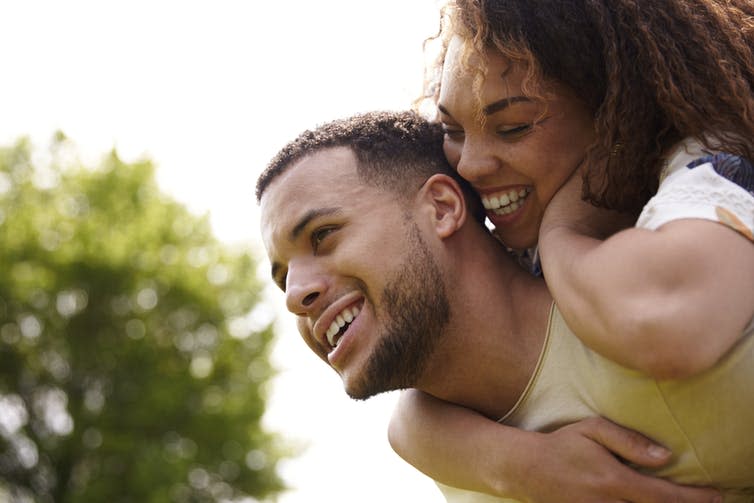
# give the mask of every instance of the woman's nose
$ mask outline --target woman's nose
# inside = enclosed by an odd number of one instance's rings
[[[495,174],[500,168],[499,160],[493,154],[485,142],[471,141],[467,139],[462,150],[456,169],[462,177],[474,185],[481,184],[487,178]]]

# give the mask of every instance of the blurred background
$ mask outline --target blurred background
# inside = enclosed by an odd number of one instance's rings
[[[338,377],[308,351],[283,311],[283,297],[268,281],[268,267],[258,239],[254,183],[270,156],[302,130],[331,119],[371,109],[407,109],[422,90],[423,40],[438,30],[439,0],[360,2],[337,0],[258,2],[250,0],[5,0],[0,3],[2,62],[0,93],[0,502],[327,502],[443,501],[433,483],[393,454],[386,441],[386,426],[395,397],[392,393],[362,403],[348,400]]]

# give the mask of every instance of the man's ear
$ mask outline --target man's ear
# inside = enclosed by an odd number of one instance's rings
[[[467,217],[467,208],[463,192],[459,185],[452,177],[442,174],[435,174],[426,181],[420,192],[421,201],[429,212],[436,233],[442,239],[450,236],[462,227]]]

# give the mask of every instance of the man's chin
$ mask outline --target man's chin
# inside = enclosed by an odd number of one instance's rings
[[[363,386],[355,385],[351,384],[350,386],[344,379],[344,389],[346,393],[351,399],[356,400],[367,400],[378,393],[368,390]]]
[[[382,393],[386,392],[387,390],[380,387],[371,386],[362,379],[356,379],[354,380],[341,376],[343,381],[344,389],[346,393],[351,399],[363,401]]]
[[[362,392],[364,391],[358,392],[350,391],[346,388],[346,392],[351,399],[358,401],[364,401],[380,394],[385,392],[384,391],[368,392]]]

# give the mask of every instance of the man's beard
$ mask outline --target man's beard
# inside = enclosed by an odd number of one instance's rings
[[[383,392],[409,388],[415,386],[435,348],[440,340],[450,319],[450,306],[440,270],[415,224],[411,227],[408,237],[413,244],[411,252],[385,287],[380,299],[386,315],[387,327],[369,360],[366,369],[356,385],[346,391],[353,399],[365,399]]]

